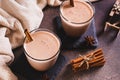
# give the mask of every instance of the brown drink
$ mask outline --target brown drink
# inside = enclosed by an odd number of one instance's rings
[[[41,29],[37,30],[31,33],[31,36],[33,39],[34,40],[28,43],[27,43],[25,39],[24,46],[25,51],[28,61],[32,67],[36,69],[36,70],[43,71],[48,69],[55,64],[56,61],[59,54],[60,44],[60,42],[57,36],[51,32],[47,30],[39,30]]]
[[[94,9],[91,3],[86,0],[85,1],[83,0],[74,0],[74,7],[71,6],[69,0],[67,1],[65,1],[61,4],[60,9],[60,15],[64,31],[65,31],[67,35],[74,37],[78,37],[82,35],[87,29],[93,17],[94,13]]]

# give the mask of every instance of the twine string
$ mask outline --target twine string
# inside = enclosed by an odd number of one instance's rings
[[[80,55],[79,56],[83,58],[83,60],[80,64],[79,67],[82,67],[84,63],[87,65],[86,68],[88,70],[90,68],[89,61],[93,59],[94,59],[94,53],[91,53],[91,55],[89,57]]]

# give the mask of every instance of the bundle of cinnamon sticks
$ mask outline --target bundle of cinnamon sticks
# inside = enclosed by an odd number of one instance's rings
[[[80,55],[79,57],[72,60],[71,61],[70,63],[72,66],[73,71],[75,72],[80,70],[81,71],[89,69],[93,67],[97,67],[102,66],[104,65],[105,61],[102,49],[98,49],[85,55],[84,56]]]

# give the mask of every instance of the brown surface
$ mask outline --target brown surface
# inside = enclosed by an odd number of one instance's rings
[[[120,36],[118,33],[118,36],[112,40],[111,40],[112,38],[110,33],[106,32],[103,33],[104,24],[110,10],[115,1],[116,0],[102,0],[99,2],[93,3],[95,7],[96,11],[95,16],[95,23],[98,37],[99,43],[99,44],[98,48],[102,48],[103,50],[106,61],[105,65],[103,67],[96,69],[92,69],[88,71],[75,73],[72,72],[67,65],[65,66],[64,67],[60,73],[57,77],[56,80],[120,80],[120,43],[119,45],[120,40]],[[53,25],[53,20],[58,14],[59,16],[59,7],[55,8],[51,7],[47,7],[44,11],[44,18],[40,27],[48,28],[49,29],[55,31],[55,27],[57,27]],[[65,50],[60,52],[62,53],[60,54],[64,54],[62,55],[67,56],[67,59],[68,61],[78,56],[80,52],[82,54],[88,52],[84,50],[84,51],[69,50]],[[21,48],[17,48],[19,49],[15,49],[14,52],[16,57],[15,61],[15,63],[23,51],[21,53]]]

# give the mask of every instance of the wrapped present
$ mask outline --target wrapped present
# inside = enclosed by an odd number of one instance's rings
[[[116,0],[116,1],[113,6],[110,12],[108,17],[109,17],[107,21],[106,22],[105,26],[104,31],[106,31],[108,27],[111,28],[117,29],[115,30],[119,32],[120,28],[120,1],[118,0]]]

